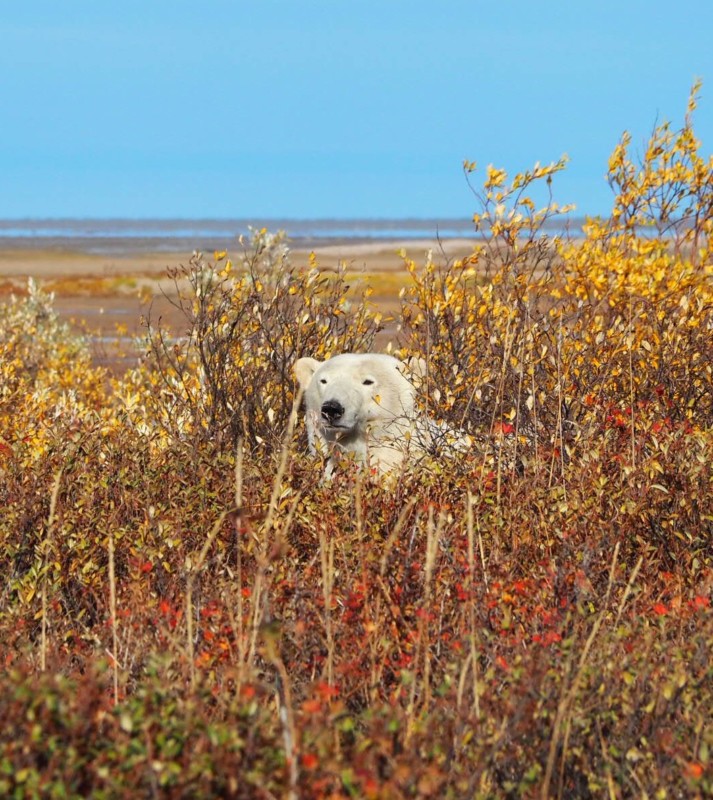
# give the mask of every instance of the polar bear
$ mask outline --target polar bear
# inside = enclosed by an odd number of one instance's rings
[[[352,454],[358,462],[383,474],[401,467],[409,455],[424,450],[416,406],[416,382],[425,374],[425,362],[421,359],[411,359],[407,364],[387,354],[360,354],[348,353],[335,356],[322,362],[310,357],[299,358],[294,365],[294,373],[304,393],[307,431],[311,452],[323,452],[329,456],[326,468],[327,477],[332,475],[335,460],[343,453]]]

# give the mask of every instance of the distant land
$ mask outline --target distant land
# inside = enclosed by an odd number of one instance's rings
[[[239,235],[248,236],[251,228],[266,228],[272,232],[285,231],[294,249],[328,246],[347,241],[353,244],[383,241],[467,238],[475,237],[472,220],[467,219],[256,219],[32,219],[0,220],[0,249],[6,251],[29,250],[50,250],[88,253],[97,255],[116,254],[154,253],[198,250],[204,252],[235,249]],[[576,234],[580,231],[583,220],[574,218],[566,221],[571,232]],[[551,233],[563,232],[565,222],[557,219],[547,230]]]

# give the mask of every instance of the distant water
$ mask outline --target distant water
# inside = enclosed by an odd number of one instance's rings
[[[10,250],[45,249],[76,251],[98,254],[127,254],[143,252],[210,251],[236,248],[239,235],[248,235],[250,228],[264,227],[273,232],[280,230],[286,231],[293,249],[333,244],[346,240],[357,243],[384,240],[467,238],[474,236],[473,223],[468,219],[324,219],[316,220],[270,219],[23,219],[19,220],[0,220],[0,249]]]
[[[235,249],[239,235],[249,235],[250,228],[266,228],[272,232],[286,231],[293,249],[330,244],[345,240],[361,242],[395,239],[448,238],[473,236],[473,226],[471,220],[449,219],[349,219],[345,220],[241,219],[24,219],[20,220],[0,220],[0,248],[8,250],[25,249],[48,249],[81,251],[95,254],[182,251]]]

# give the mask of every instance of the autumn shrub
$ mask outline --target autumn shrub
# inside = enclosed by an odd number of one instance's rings
[[[427,357],[429,373],[420,398],[425,412],[471,434],[474,446],[461,454],[434,453],[385,482],[348,467],[324,482],[320,465],[308,457],[290,369],[297,356],[370,349],[380,318],[347,284],[344,272],[294,265],[282,239],[259,231],[237,259],[197,257],[173,273],[183,325],[173,330],[149,316],[141,365],[112,380],[91,365],[87,342],[70,334],[38,287],[6,306],[0,327],[0,570],[0,719],[0,795],[11,797],[603,797],[705,797],[713,795],[713,609],[713,438],[711,434],[711,162],[700,159],[691,124],[695,92],[682,130],[658,125],[637,164],[630,160],[626,136],[611,158],[610,181],[616,193],[610,217],[589,221],[580,238],[552,237],[544,223],[567,211],[550,200],[535,208],[538,182],[549,192],[563,161],[513,177],[490,166],[479,199],[473,255],[461,262],[409,262],[397,350]]]
[[[149,361],[158,402],[153,406],[167,428],[175,432],[177,425],[211,438],[220,437],[234,443],[239,437],[253,445],[268,441],[272,449],[278,446],[282,423],[289,415],[293,401],[292,364],[302,355],[324,356],[341,351],[369,351],[378,326],[378,317],[368,308],[366,291],[351,300],[344,265],[329,275],[317,269],[315,261],[305,268],[292,265],[283,236],[256,230],[235,265],[224,253],[218,253],[214,264],[197,253],[188,266],[172,271],[183,328],[171,336],[157,320],[149,319]]]
[[[575,446],[586,447],[608,419],[628,420],[634,462],[640,433],[664,420],[708,426],[711,421],[712,377],[711,202],[711,162],[701,158],[691,124],[697,91],[694,87],[684,128],[674,134],[667,123],[657,126],[638,165],[628,158],[629,137],[625,135],[611,157],[609,179],[616,193],[612,215],[606,220],[588,220],[581,238],[547,235],[545,226],[570,209],[551,201],[538,211],[531,197],[541,180],[550,185],[565,160],[515,175],[510,183],[504,170],[489,167],[482,192],[475,192],[482,208],[474,217],[475,227],[486,235],[467,259],[439,264],[429,261],[423,268],[406,261],[414,283],[402,293],[404,345],[414,352],[427,353],[430,372],[426,403],[471,432],[512,433],[536,470],[542,453],[556,449],[564,461]],[[466,162],[467,174],[476,166]]]
[[[68,408],[90,408],[96,405],[96,399],[103,374],[91,366],[91,352],[87,340],[72,332],[68,323],[62,321],[53,307],[53,295],[45,292],[30,278],[26,297],[11,297],[4,305],[0,321],[0,403],[0,436],[11,436],[14,427],[13,414],[20,414],[25,406],[35,402],[39,408],[44,400],[56,401],[60,397]]]

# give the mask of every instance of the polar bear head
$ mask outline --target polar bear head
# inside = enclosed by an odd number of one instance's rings
[[[416,390],[411,380],[424,370],[420,359],[407,364],[389,355],[379,354],[341,354],[322,362],[310,357],[301,358],[294,364],[294,373],[304,393],[308,436],[311,450],[325,449],[333,456],[335,449],[354,454],[357,460],[371,464],[381,471],[391,469],[403,460],[404,446],[409,440],[415,413]]]

